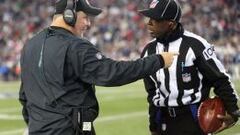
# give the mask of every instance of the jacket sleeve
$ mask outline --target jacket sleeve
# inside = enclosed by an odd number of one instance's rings
[[[29,118],[28,112],[26,108],[27,99],[23,88],[23,84],[21,83],[19,94],[19,100],[23,107],[22,109],[22,113],[24,120],[26,123],[27,124],[28,124]]]
[[[203,49],[199,49],[201,50],[198,55],[196,60],[197,66],[200,71],[207,80],[213,84],[214,88],[214,93],[220,97],[223,100],[226,110],[230,113],[235,111],[238,110],[237,101],[237,95],[230,81],[230,79],[228,75],[227,75],[224,67],[220,61],[217,58],[214,51],[214,47],[207,43],[205,43]]]
[[[82,43],[78,45],[77,45],[72,48],[71,55],[71,59],[74,69],[75,72],[79,78],[83,81],[87,83],[103,86],[118,86],[133,82],[155,72],[160,68],[164,67],[164,62],[162,56],[158,55],[153,55],[145,58],[134,60],[136,61],[115,61],[111,59],[106,57],[100,52],[92,45],[89,43]]]

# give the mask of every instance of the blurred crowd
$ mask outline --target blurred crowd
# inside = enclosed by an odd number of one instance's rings
[[[135,59],[139,57],[141,52],[144,47],[151,39],[149,35],[145,24],[147,23],[148,19],[141,16],[138,12],[139,9],[146,8],[151,1],[152,0],[103,0],[99,1],[95,0],[89,0],[92,4],[103,8],[103,13],[94,19],[92,28],[89,31],[85,36],[103,52],[107,56],[119,60],[124,60]],[[179,0],[179,2],[182,7],[182,17],[181,22],[186,29],[200,35],[205,38],[211,43],[215,45],[215,49],[219,58],[224,64],[229,74],[234,78],[240,78],[240,18],[240,4],[239,0]],[[22,48],[27,40],[43,28],[48,26],[51,22],[51,18],[54,13],[54,0],[0,0],[0,29],[0,80],[4,80],[6,81],[19,79],[20,71],[19,61]]]

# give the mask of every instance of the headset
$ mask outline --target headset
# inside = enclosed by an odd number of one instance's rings
[[[76,7],[77,5],[76,0],[67,0],[67,4],[65,9],[63,13],[63,17],[65,22],[66,23],[71,26],[74,27],[77,19],[76,11]]]

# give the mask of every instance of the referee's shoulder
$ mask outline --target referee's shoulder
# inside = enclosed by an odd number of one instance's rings
[[[202,50],[206,49],[204,48],[209,48],[211,46],[209,42],[208,44],[208,41],[202,37],[196,34],[189,31],[187,31],[185,30],[183,34],[183,35],[185,38],[185,40],[189,40],[188,41],[191,45],[191,47],[196,48]]]
[[[141,58],[148,55],[148,53],[147,53],[149,49],[152,49],[150,48],[154,49],[153,46],[155,46],[157,41],[155,37],[154,39],[148,42],[145,46],[141,54]]]

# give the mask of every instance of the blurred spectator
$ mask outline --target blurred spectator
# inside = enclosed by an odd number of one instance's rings
[[[219,57],[224,63],[228,72],[236,78],[239,78],[240,62],[240,9],[240,4],[239,0],[187,0],[179,0],[182,7],[183,15],[182,23],[186,29],[198,34],[210,41],[214,44]],[[139,14],[137,10],[147,6],[152,1],[148,0],[101,0],[101,2],[96,0],[88,0],[95,5],[104,8],[104,12],[99,17],[95,19],[94,26],[87,34],[91,42],[92,42],[108,56],[120,60],[139,58],[139,53],[150,39],[145,24],[147,21]],[[3,80],[12,80],[17,79],[20,73],[19,70],[20,69],[19,64],[20,52],[26,40],[41,29],[51,22],[50,18],[54,11],[53,5],[55,0],[43,0],[39,1],[29,0],[0,0],[0,29],[0,74]]]

